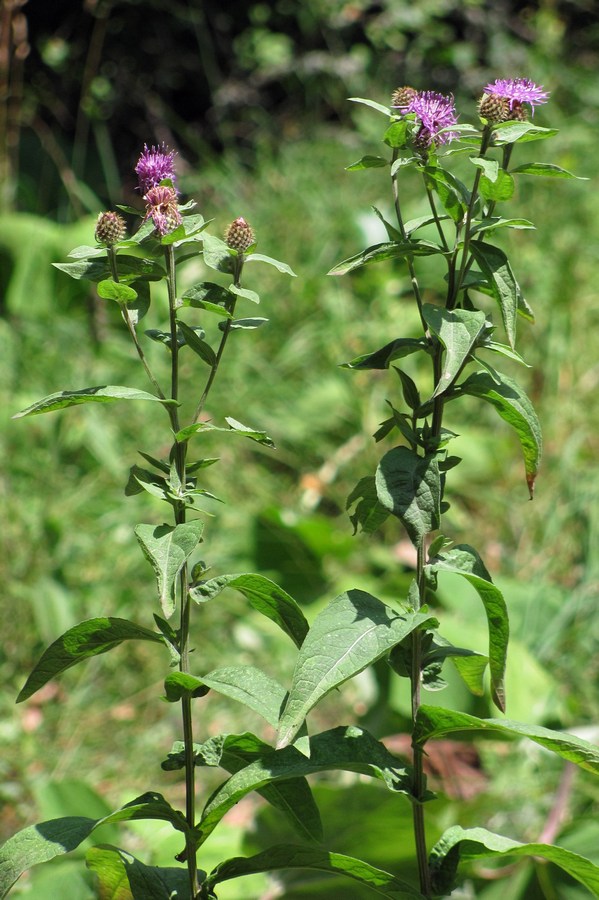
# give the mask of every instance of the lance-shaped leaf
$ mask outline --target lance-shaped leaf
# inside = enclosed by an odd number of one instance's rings
[[[425,339],[403,338],[392,341],[379,350],[359,356],[341,366],[345,368],[358,369],[387,369],[393,361],[407,356],[419,351],[428,352],[430,348]]]
[[[570,734],[506,719],[481,719],[468,714],[442,708],[422,705],[419,709],[417,717],[414,738],[417,743],[422,744],[431,739],[455,732],[470,731],[484,733],[496,732],[511,738],[525,737],[566,760],[596,774],[599,774],[599,747]]]
[[[165,274],[163,266],[151,260],[138,258],[133,256],[119,255],[117,264],[120,283],[127,283],[140,279],[153,281],[163,278]],[[112,272],[106,257],[89,261],[81,260],[71,263],[53,263],[52,265],[77,280],[82,279],[98,282],[112,278]]]
[[[144,554],[154,569],[157,580],[159,597],[164,615],[169,618],[175,610],[175,582],[180,571],[200,542],[204,524],[198,519],[174,526],[165,525],[158,526],[139,524],[135,529],[135,533]]]
[[[383,745],[362,729],[353,727],[339,727],[310,738],[309,757],[293,746],[263,754],[259,759],[235,773],[214,793],[207,803],[197,827],[199,845],[205,841],[228,810],[251,791],[261,790],[266,786],[286,779],[303,777],[323,771],[342,770],[360,773],[382,780],[390,791],[409,794],[411,790],[411,774]]]
[[[111,402],[119,400],[135,400],[154,401],[169,405],[177,405],[175,400],[162,399],[144,391],[134,389],[123,386],[107,385],[103,385],[79,390],[58,392],[50,395],[36,402],[12,417],[17,418],[49,412],[89,402]]]
[[[0,898],[4,898],[21,874],[33,866],[47,861],[76,849],[98,826],[115,822],[148,819],[157,819],[170,822],[176,830],[187,833],[189,829],[184,816],[170,806],[161,794],[147,793],[109,815],[96,820],[85,817],[66,817],[51,820],[27,827],[11,837],[0,848]]]
[[[381,460],[375,474],[377,494],[380,503],[402,522],[412,542],[416,547],[424,536],[439,527],[440,517],[440,475],[437,457],[422,457],[407,447],[400,446],[388,451]]]
[[[494,143],[500,146],[503,144],[514,143],[523,143],[538,140],[543,140],[554,136],[558,133],[557,129],[544,128],[537,126],[531,122],[523,122],[513,121],[498,125],[493,129],[494,133]]]
[[[107,279],[98,283],[97,288],[97,293],[100,298],[114,300],[119,303],[128,303],[137,299],[137,292],[129,286],[111,279]]]
[[[213,599],[226,587],[234,588],[243,594],[254,609],[274,622],[300,647],[309,629],[308,623],[301,609],[295,600],[275,583],[260,574],[240,574],[222,575],[194,586],[190,593],[191,597],[197,602],[203,602]]]
[[[496,178],[492,180],[484,175],[481,177],[478,188],[479,192],[483,199],[497,202],[509,200],[513,195],[515,188],[515,183],[513,178],[507,171],[500,169]]]
[[[547,177],[583,180],[588,180],[586,177],[578,176],[556,165],[551,164],[537,163],[534,162],[521,165],[511,170],[511,174],[524,174]]]
[[[455,380],[470,357],[478,338],[485,326],[485,313],[477,310],[448,310],[429,304],[425,304],[422,309],[423,317],[430,329],[436,336],[445,348],[441,376],[432,396],[433,398],[443,393]]]
[[[67,631],[47,648],[29,676],[16,701],[21,702],[27,699],[53,678],[82,661],[109,651],[126,640],[143,640],[164,643],[163,636],[125,619],[108,617],[87,620],[76,625]]]
[[[426,256],[443,253],[442,249],[437,245],[427,241],[401,241],[397,242],[386,242],[375,245],[343,261],[332,268],[327,274],[336,276],[345,274],[367,264],[393,259],[400,259],[411,258],[415,256]]]
[[[482,828],[463,829],[459,826],[453,826],[447,831],[432,849],[430,856],[430,866],[435,894],[444,895],[449,894],[455,885],[455,876],[460,862],[491,858],[519,858],[529,856],[539,857],[558,866],[585,886],[595,896],[599,896],[599,867],[587,859],[562,847],[540,843],[523,843],[488,831]]]
[[[229,434],[236,434],[248,438],[271,448],[275,446],[271,438],[263,431],[252,428],[241,423],[231,417],[225,417],[225,420],[229,426],[229,428],[218,427],[206,422],[200,422],[187,426],[179,431],[175,436],[176,442],[183,443],[199,432],[217,431]]]
[[[365,534],[373,534],[389,516],[389,511],[383,507],[378,498],[376,490],[375,480],[374,476],[364,476],[347,498],[346,510],[356,503],[354,514],[350,515],[350,519],[354,527],[354,534],[358,531],[358,525]]]
[[[281,684],[256,667],[250,666],[228,666],[218,668],[200,677],[200,682],[208,688],[237,701],[258,713],[267,722],[273,727],[277,727],[282,709],[287,697],[287,691]]]
[[[212,367],[216,364],[216,354],[210,345],[202,339],[193,327],[188,326],[184,321],[177,320],[177,328],[179,332],[183,337],[186,345],[190,347],[202,360]],[[205,333],[202,330],[201,334]]]
[[[426,166],[423,171],[425,183],[428,189],[436,191],[444,208],[455,223],[460,222],[465,215],[467,198],[462,186],[452,174],[440,167]]]
[[[466,393],[484,400],[492,404],[502,418],[516,431],[523,453],[527,483],[531,500],[542,452],[542,435],[539,421],[531,401],[517,383],[504,374],[495,372],[493,378],[490,374],[478,372],[470,376],[460,385],[458,393]]]
[[[369,155],[365,155],[361,159],[346,167],[346,171],[354,171],[363,170],[369,168],[387,167],[389,165],[388,160],[384,159],[385,158]]]
[[[231,273],[233,270],[233,255],[225,242],[216,236],[206,233],[202,234],[203,252],[203,257],[206,265],[215,270],[222,272]]]
[[[319,812],[306,779],[302,774],[295,776],[276,778],[249,790],[255,790],[274,807],[283,813],[295,830],[307,841],[322,840],[322,825]],[[268,760],[275,754],[272,747],[251,733],[247,732],[239,735],[231,734],[215,736],[202,744],[194,744],[195,766],[219,766],[234,775],[263,760]],[[162,766],[166,771],[185,767],[185,754],[184,745],[178,741]]]
[[[260,299],[259,295],[254,291],[247,289],[239,287],[233,283],[228,286],[228,289],[230,293],[242,299],[246,299],[254,303],[259,303]]]
[[[476,550],[468,545],[460,545],[441,553],[426,568],[428,572],[436,573],[443,571],[458,574],[467,580],[475,589],[481,598],[487,618],[489,631],[489,667],[491,679],[491,690],[494,703],[501,711],[505,711],[505,691],[504,682],[509,634],[509,624],[507,608],[501,591],[494,585],[488,572]]]
[[[490,291],[499,306],[504,326],[510,347],[514,349],[516,334],[516,319],[521,296],[521,290],[515,278],[506,255],[503,251],[482,241],[471,241],[470,250],[486,279]]]
[[[388,118],[392,117],[394,111],[390,110],[389,106],[385,106],[375,101],[366,98],[350,97],[349,101],[364,105],[384,114]]]
[[[411,885],[384,871],[374,867],[359,859],[320,849],[289,844],[271,846],[268,850],[250,857],[238,857],[223,861],[211,872],[206,881],[206,886],[210,890],[220,883],[235,878],[256,873],[276,871],[282,869],[310,869],[345,876],[367,887],[374,893],[396,900],[424,900],[423,896]],[[344,891],[340,884],[338,896],[344,896]]]
[[[86,853],[86,865],[97,877],[99,896],[107,900],[170,900],[174,897],[183,898],[189,896],[189,877],[187,869],[182,867],[147,866],[125,851],[109,845],[101,845],[90,848]],[[201,879],[205,878],[206,873],[199,873]]]
[[[436,620],[422,614],[400,613],[366,592],[351,589],[334,599],[316,618],[299,652],[288,700],[279,725],[278,748],[285,747],[293,741],[309,711],[329,692],[379,659],[415,629]]]
[[[281,273],[296,277],[292,269],[285,263],[262,254],[255,253],[244,255],[244,262],[262,262],[270,265],[276,268]]]

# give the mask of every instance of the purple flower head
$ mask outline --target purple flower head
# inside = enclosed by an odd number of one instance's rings
[[[176,193],[171,187],[157,185],[150,188],[144,197],[146,204],[146,213],[144,217],[144,223],[151,217],[157,232],[162,236],[172,231],[183,221],[178,208]]]
[[[135,168],[138,177],[140,193],[145,196],[150,189],[160,184],[163,179],[170,179],[174,182],[175,177],[174,166],[175,151],[169,150],[164,143],[159,147],[153,146],[149,149],[146,143]]]
[[[484,94],[491,94],[508,100],[510,111],[524,103],[528,103],[534,114],[534,107],[547,102],[549,94],[529,79],[523,78],[517,78],[515,79],[496,79],[494,83],[489,83],[484,89]]]
[[[448,96],[432,91],[424,91],[417,94],[410,102],[407,108],[407,112],[414,112],[421,123],[415,139],[416,144],[420,147],[430,147],[433,143],[444,144],[454,139],[457,135],[452,132],[439,133],[443,129],[457,123],[457,117],[455,109],[453,96]]]

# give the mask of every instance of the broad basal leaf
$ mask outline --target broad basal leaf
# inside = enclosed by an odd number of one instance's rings
[[[198,519],[171,527],[166,524],[160,526],[146,525],[138,525],[135,529],[135,533],[144,554],[154,569],[157,580],[159,597],[164,615],[169,618],[175,610],[175,581],[184,564],[194,551],[200,542],[204,524]]]
[[[380,658],[413,630],[435,620],[423,614],[400,613],[366,592],[351,589],[334,599],[316,618],[299,652],[289,696],[279,724],[278,748],[284,748],[293,741],[309,711],[329,692]]]
[[[459,826],[452,826],[443,836],[433,848],[430,855],[430,865],[435,893],[445,895],[450,892],[455,885],[455,876],[460,862],[492,858],[519,858],[529,856],[539,857],[558,866],[585,886],[595,896],[599,896],[599,867],[586,858],[561,847],[540,843],[522,843],[503,836],[492,833],[482,828],[463,829]]]
[[[230,587],[242,593],[248,600],[253,608],[274,622],[300,647],[308,631],[308,623],[301,609],[295,600],[275,583],[260,574],[240,574],[222,575],[199,584],[193,587],[190,594],[196,602],[203,602],[213,599],[226,587]]]
[[[144,391],[134,389],[122,386],[108,385],[103,385],[79,390],[58,392],[50,395],[36,402],[12,417],[17,418],[49,412],[89,402],[111,402],[119,400],[137,400],[154,401],[169,405],[177,405],[175,400],[162,399]]]
[[[424,536],[439,527],[440,517],[440,497],[441,493],[439,468],[437,458],[432,456],[422,457],[407,447],[400,446],[388,451],[380,461],[375,475],[377,495],[380,503],[402,522],[412,542],[416,547]]]
[[[492,582],[491,578],[476,550],[468,545],[458,545],[449,550],[442,552],[426,567],[428,571],[435,573],[446,571],[461,575],[473,586],[481,598],[487,618],[489,631],[489,666],[491,678],[491,689],[494,703],[501,711],[505,711],[505,694],[504,681],[509,633],[509,625],[507,609],[502,593]]]
[[[515,381],[502,373],[494,372],[493,378],[490,374],[478,372],[470,376],[459,386],[456,395],[463,393],[478,397],[492,404],[500,415],[516,432],[523,452],[527,484],[531,500],[542,452],[542,438],[540,424],[533,406],[528,397]]]
[[[109,651],[126,640],[143,640],[164,643],[163,636],[125,619],[106,617],[87,620],[71,628],[47,648],[31,673],[17,698],[17,703],[26,700],[49,681],[71,667],[84,660]]]
[[[430,304],[424,304],[422,311],[423,317],[432,333],[436,336],[445,348],[441,376],[432,396],[433,398],[443,393],[447,388],[451,386],[470,357],[478,338],[485,326],[485,315],[483,311],[458,309],[449,310]]]
[[[564,759],[596,774],[599,774],[599,747],[570,734],[506,719],[482,719],[463,713],[437,707],[421,706],[418,713],[415,732],[415,740],[422,745],[428,740],[456,732],[469,731],[502,734],[512,738],[525,737],[553,752]]]
[[[397,900],[424,900],[423,896],[414,887],[392,875],[374,867],[358,859],[320,849],[298,845],[283,844],[274,846],[263,852],[247,858],[237,857],[221,862],[208,876],[206,886],[210,889],[227,880],[256,873],[276,871],[280,869],[311,869],[348,877],[370,889],[373,893]],[[338,897],[345,896],[341,881],[338,887]]]

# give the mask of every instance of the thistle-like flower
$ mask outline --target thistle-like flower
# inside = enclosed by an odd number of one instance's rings
[[[457,118],[453,96],[448,96],[432,91],[424,91],[416,94],[409,103],[405,112],[414,112],[420,122],[420,127],[414,139],[415,145],[421,149],[427,149],[433,144],[446,144],[457,137],[456,133],[451,131],[440,133],[444,129],[457,123]]]
[[[111,247],[115,244],[122,240],[125,235],[125,223],[123,218],[117,213],[113,211],[107,211],[99,214],[95,231],[95,238],[97,242],[107,247]]]
[[[144,217],[144,223],[151,217],[157,232],[162,236],[174,230],[183,220],[178,208],[177,197],[175,190],[167,186],[156,185],[150,188],[144,196],[146,204],[146,213]]]
[[[514,118],[520,120],[525,118],[524,103],[528,103],[534,115],[534,107],[547,102],[549,94],[529,79],[522,78],[514,79],[497,79],[485,86],[482,104],[485,96],[496,97],[507,101],[509,109],[508,118]]]
[[[255,239],[254,233],[251,227],[243,217],[238,217],[227,228],[224,235],[224,239],[227,246],[242,253],[250,246],[254,243]]]
[[[146,143],[135,168],[138,177],[140,194],[145,197],[150,189],[160,184],[163,179],[170,179],[174,184],[175,179],[174,164],[175,151],[169,150],[164,143],[159,147],[153,146],[149,149]]]

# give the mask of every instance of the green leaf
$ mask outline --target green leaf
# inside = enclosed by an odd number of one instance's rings
[[[96,820],[84,817],[65,817],[44,822],[26,828],[9,838],[0,848],[0,898],[5,897],[20,875],[34,865],[47,861],[76,849],[98,826],[115,822],[148,819],[157,819],[170,822],[176,830],[187,833],[189,830],[184,816],[169,805],[162,795],[149,792],[137,798],[115,812]]]
[[[185,344],[191,348],[200,358],[210,366],[214,367],[216,363],[216,354],[210,345],[201,339],[194,329],[195,328],[189,326],[181,320],[177,320],[177,329],[183,336],[185,340]]]
[[[430,304],[425,304],[422,309],[423,316],[428,326],[445,348],[442,370],[439,380],[431,399],[441,394],[451,386],[465,365],[471,357],[472,350],[485,326],[485,313],[478,310],[449,310]]]
[[[409,448],[401,446],[388,451],[381,460],[376,472],[376,483],[377,495],[380,503],[402,522],[412,542],[416,547],[424,536],[439,527],[441,490],[438,462],[434,456],[422,457]]]
[[[127,303],[137,299],[137,292],[126,284],[115,282],[112,278],[98,282],[97,287],[97,293],[100,298],[105,299],[113,300],[119,303]]]
[[[340,727],[311,737],[309,741],[309,755],[305,755],[294,745],[266,753],[254,762],[237,771],[212,795],[203,811],[197,830],[200,835],[198,844],[203,843],[229,810],[250,792],[263,789],[267,785],[292,778],[298,778],[325,771],[338,770],[352,771],[382,780],[390,791],[409,794],[411,790],[411,775],[387,749],[383,744],[358,727],[352,726],[346,728]]]
[[[386,145],[393,149],[400,149],[406,146],[408,134],[408,130],[413,124],[413,120],[402,118],[391,123],[384,133],[383,140]]]
[[[505,692],[504,681],[509,635],[509,624],[507,608],[501,591],[494,585],[488,572],[476,550],[468,545],[458,545],[447,551],[441,553],[426,566],[426,570],[436,574],[442,571],[455,573],[466,579],[476,590],[483,604],[487,618],[489,631],[489,663],[493,701],[501,711],[505,711]]]
[[[516,335],[516,318],[520,301],[521,291],[513,273],[507,256],[502,250],[482,241],[472,240],[470,246],[471,252],[486,279],[491,292],[500,309],[504,326],[510,347],[514,350]]]
[[[244,262],[262,262],[275,267],[280,272],[296,278],[295,274],[287,264],[262,254],[252,253],[244,256]]]
[[[144,554],[154,569],[157,580],[159,597],[164,615],[168,619],[175,610],[175,590],[176,578],[186,562],[200,542],[204,524],[198,519],[172,527],[166,524],[159,526],[139,524],[135,529],[135,533]]]
[[[202,239],[203,245],[203,256],[205,264],[209,267],[217,271],[228,273],[233,272],[233,255],[225,242],[219,238],[207,233],[203,233]]]
[[[267,323],[269,320],[263,317],[254,317],[250,318],[242,318],[236,319],[231,323],[230,328],[232,330],[253,330]],[[218,324],[222,326],[222,323]]]
[[[315,848],[289,844],[271,846],[269,849],[251,857],[236,857],[220,863],[208,876],[206,883],[209,890],[224,881],[255,873],[275,871],[281,869],[312,869],[348,877],[370,889],[375,893],[397,900],[423,900],[423,896],[412,886],[392,875],[355,858]],[[341,886],[338,896],[343,896],[343,890]]]
[[[212,282],[201,282],[187,289],[183,294],[181,299],[183,306],[190,306],[196,308],[201,308],[227,318],[231,318],[232,314],[225,309],[225,304],[231,301],[231,295],[229,291],[220,285]]]
[[[327,274],[336,276],[348,273],[366,264],[392,259],[410,258],[416,256],[427,256],[442,253],[442,249],[435,244],[424,241],[387,242],[374,245],[366,250],[341,262],[332,268]]]
[[[274,444],[271,438],[263,431],[257,430],[238,422],[231,417],[225,417],[226,422],[229,424],[229,428],[224,428],[213,425],[207,422],[199,422],[186,427],[180,430],[175,436],[176,442],[183,443],[199,432],[216,431],[228,434],[234,433],[248,438],[270,448],[274,448]]]
[[[388,161],[381,157],[369,155],[365,155],[361,159],[346,167],[346,171],[357,171],[371,168],[388,167]]]
[[[132,256],[118,255],[118,271],[120,283],[126,283],[140,279],[153,281],[162,279],[165,274],[164,268],[157,262]],[[106,257],[90,261],[82,260],[71,263],[53,263],[52,265],[77,280],[82,279],[98,282],[112,278],[112,273]]]
[[[258,294],[254,291],[236,286],[235,284],[228,285],[228,291],[232,294],[242,299],[246,299],[252,302],[257,304],[260,302],[260,298]]]
[[[150,630],[125,619],[109,617],[90,619],[73,626],[47,648],[29,676],[16,701],[21,702],[27,699],[48,682],[66,670],[84,660],[109,651],[126,640],[143,640],[164,643],[162,636]]]
[[[278,748],[286,747],[293,741],[309,711],[329,692],[379,659],[413,630],[433,620],[422,614],[400,613],[366,592],[351,590],[334,598],[316,618],[301,647],[296,664],[289,696],[279,726]]]
[[[209,688],[205,686],[203,680],[196,677],[190,674],[177,671],[169,674],[165,679],[165,695],[168,702],[179,702],[183,697],[188,696],[192,698],[204,697],[208,692]]]
[[[299,605],[279,586],[263,576],[255,574],[232,574],[217,577],[194,586],[190,591],[190,596],[197,602],[204,602],[212,599],[228,586],[243,594],[254,609],[274,622],[290,637],[299,648],[302,644],[309,628],[307,621]]]
[[[102,257],[107,258],[107,249],[103,247],[82,245],[77,247],[70,251],[67,255],[69,258],[80,259],[85,259]]]
[[[433,642],[430,649],[426,652],[423,658],[423,668],[435,662],[443,662],[447,659],[451,659],[458,673],[469,690],[476,696],[484,696],[484,684],[483,680],[487,665],[489,661],[487,656],[471,650],[454,646],[439,634],[435,633]]]
[[[374,101],[365,98],[351,97],[349,101],[365,105],[375,110],[384,114],[388,118],[390,118],[391,114],[389,106],[384,106]]]
[[[177,405],[176,401],[167,399],[163,400],[147,392],[122,386],[108,385],[103,385],[79,390],[58,392],[50,395],[36,402],[12,417],[17,418],[49,412],[89,402],[111,402],[119,400],[135,400],[154,401],[169,405]]]
[[[551,164],[537,163],[533,163],[535,162],[521,165],[511,170],[511,174],[524,174],[547,177],[583,180],[588,180],[588,178],[575,175],[572,173],[556,165]]]
[[[257,713],[272,727],[276,728],[287,696],[287,690],[275,680],[259,669],[252,666],[229,666],[220,667],[201,677],[201,683],[219,693],[243,704]]]
[[[470,162],[482,171],[484,175],[490,182],[494,182],[497,180],[499,173],[499,163],[495,160],[482,157],[470,157]]]
[[[182,900],[189,896],[189,875],[186,867],[147,866],[125,851],[109,845],[99,845],[89,849],[86,854],[86,865],[95,875],[98,881],[99,896],[104,900],[171,900],[176,896]],[[205,873],[200,873],[201,878],[205,877]]]
[[[135,465],[130,468],[129,478],[124,492],[126,496],[133,496],[140,493],[145,490],[149,494],[165,501],[169,501],[169,495],[166,478]]]
[[[496,202],[506,201],[512,198],[515,188],[515,184],[514,180],[510,174],[504,170],[500,170],[497,177],[493,182],[484,175],[480,178],[478,189],[480,194],[485,200]]]
[[[568,733],[556,731],[540,726],[530,725],[505,719],[481,719],[471,715],[438,707],[421,706],[418,713],[415,732],[416,743],[422,744],[431,739],[455,732],[478,732],[483,733],[496,732],[511,737],[525,737],[566,760],[588,771],[599,774],[599,747]]]
[[[505,227],[520,230],[534,230],[535,226],[528,220],[520,218],[507,219],[499,217],[491,217],[482,219],[479,223],[478,221],[471,230],[471,234],[477,234],[483,232],[490,232]]]
[[[522,447],[527,483],[531,500],[542,451],[542,438],[540,424],[532,403],[516,382],[501,373],[495,373],[495,379],[486,373],[479,372],[470,376],[458,387],[460,393],[464,393],[484,399],[495,407],[502,419],[514,428]]]
[[[522,143],[550,138],[558,133],[558,129],[550,129],[537,126],[530,122],[518,122],[514,121],[499,125],[499,126],[493,129],[495,144],[499,146],[515,142]]]
[[[347,363],[342,364],[342,367],[354,369],[383,369],[388,368],[393,361],[407,356],[419,351],[423,351],[428,352],[428,344],[424,339],[406,338],[400,338],[389,343],[379,350],[359,356]]]
[[[448,215],[440,215],[436,216],[429,215],[423,216],[405,222],[404,229],[407,235],[410,235],[420,228],[437,222],[438,221],[444,221],[450,218]]]
[[[423,171],[424,179],[428,190],[433,190],[437,193],[444,208],[454,222],[461,222],[466,212],[466,200],[461,190],[461,184],[447,171],[442,168],[434,166],[426,166]]]
[[[430,865],[435,893],[444,895],[452,890],[459,863],[478,859],[532,856],[541,858],[558,866],[586,887],[595,896],[599,896],[599,867],[587,859],[562,847],[540,843],[522,843],[480,828],[463,829],[460,825],[449,828],[433,848],[430,855]]]
[[[366,476],[360,480],[348,497],[346,503],[347,510],[356,502],[356,508],[350,519],[354,527],[354,534],[358,531],[358,525],[365,534],[373,534],[389,516],[389,511],[383,507],[378,499],[374,476]]]

